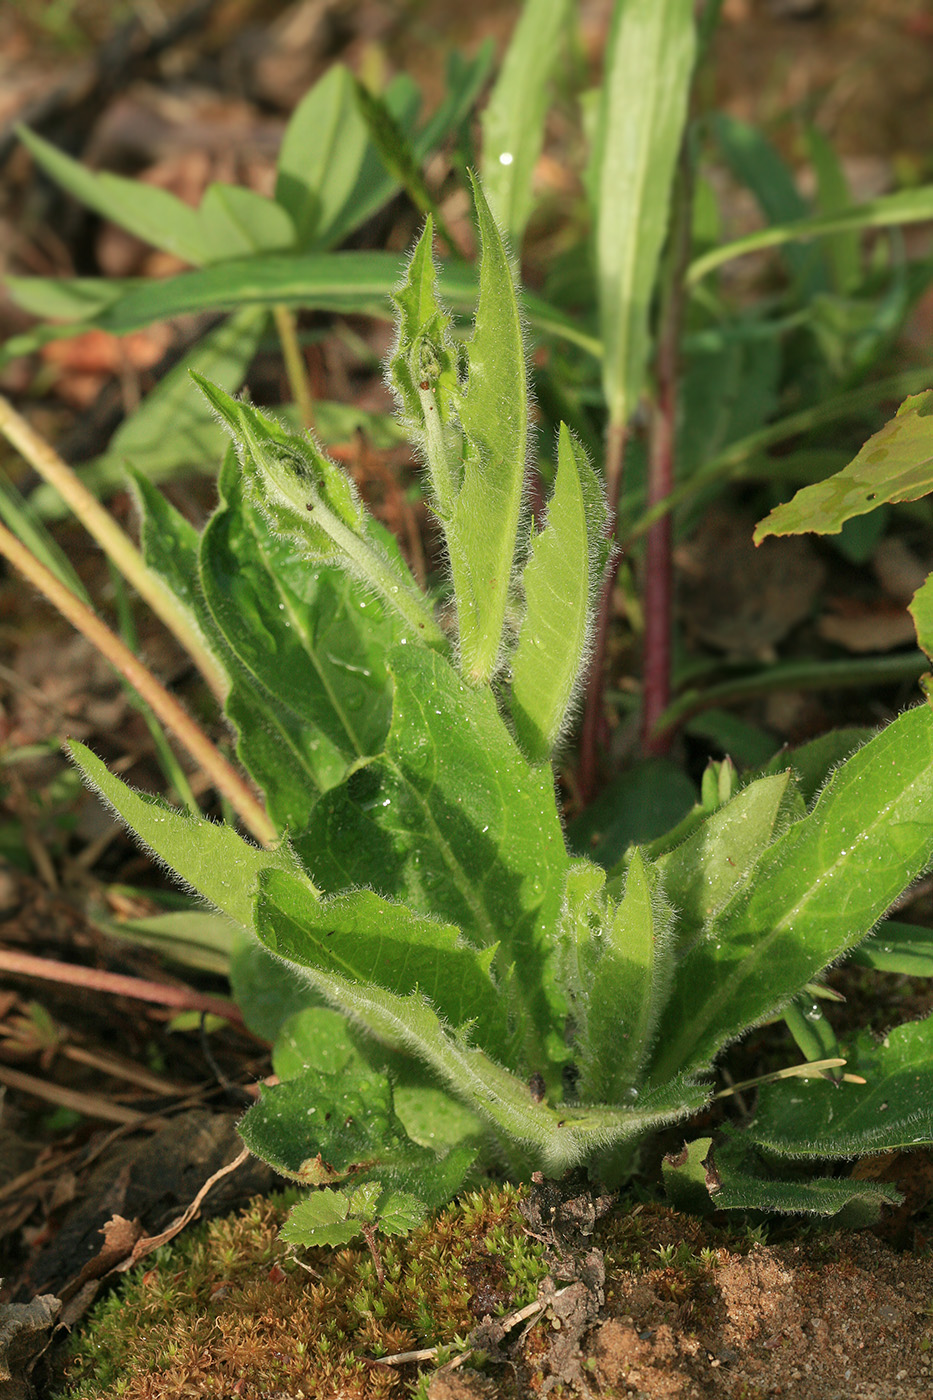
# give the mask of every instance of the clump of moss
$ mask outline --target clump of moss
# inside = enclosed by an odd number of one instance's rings
[[[382,1246],[383,1284],[365,1246],[337,1251],[316,1248],[292,1257],[276,1235],[293,1196],[255,1199],[240,1216],[213,1221],[159,1251],[97,1307],[71,1346],[59,1395],[70,1400],[155,1400],[283,1393],[295,1399],[335,1394],[350,1400],[410,1395],[419,1377],[415,1364],[381,1367],[375,1358],[415,1349],[457,1345],[485,1314],[502,1315],[533,1300],[546,1269],[542,1246],[526,1236],[517,1207],[522,1190],[508,1185],[467,1195],[406,1238],[391,1239]]]

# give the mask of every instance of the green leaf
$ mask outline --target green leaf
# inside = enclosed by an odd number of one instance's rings
[[[208,187],[199,209],[204,247],[208,250],[207,262],[214,263],[255,253],[281,252],[292,249],[295,243],[295,228],[289,215],[280,204],[247,187],[215,182]]]
[[[933,977],[933,931],[920,926],[885,919],[869,938],[851,953],[850,961],[873,970],[917,977]]]
[[[861,941],[898,895],[927,865],[933,853],[933,826],[928,815],[933,796],[933,715],[925,705],[906,712],[835,770],[810,813],[793,824],[759,859],[754,880],[737,886],[729,901],[678,965],[675,983],[663,1018],[654,1073],[659,1083],[678,1071],[702,1070],[726,1043],[788,1002],[822,969]]]
[[[334,1185],[350,1175],[371,1174],[396,1166],[411,1152],[424,1154],[410,1144],[394,1112],[391,1087],[386,1076],[370,1069],[346,1066],[340,1074],[326,1074],[313,1069],[304,1070],[288,1080],[272,1087],[264,1086],[258,1103],[241,1119],[237,1129],[247,1146],[277,1171],[306,1185]]]
[[[437,654],[407,646],[394,650],[389,663],[396,682],[392,723],[383,757],[352,774],[345,786],[320,798],[306,833],[296,841],[296,848],[308,861],[316,883],[331,892],[366,884],[386,898],[399,900],[414,910],[459,927],[471,946],[497,949],[494,970],[526,1037],[527,1074],[538,1071],[559,1083],[559,1072],[549,1064],[550,1054],[565,1060],[562,1001],[555,985],[553,931],[562,904],[566,858],[549,769],[530,769],[505,727],[490,691],[467,686],[450,664]]]
[[[797,787],[805,803],[810,805],[836,766],[851,756],[873,736],[873,731],[867,728],[851,726],[831,731],[795,748],[779,750],[755,776],[766,776],[790,769]]]
[[[684,945],[723,907],[737,885],[746,879],[762,853],[779,832],[782,815],[786,826],[788,806],[794,795],[789,789],[790,774],[786,771],[773,777],[763,778],[747,786],[700,824],[695,831],[669,853],[659,857],[658,863],[664,877],[664,894],[678,913],[678,940]]]
[[[275,1047],[278,1043],[284,1026],[309,1009],[320,1008],[322,996],[310,986],[302,969],[292,966],[272,956],[252,935],[243,931],[235,944],[229,971],[231,991],[250,1031]]]
[[[444,95],[438,107],[413,138],[414,149],[422,160],[431,154],[450,134],[458,131],[463,125],[483,90],[496,58],[496,45],[490,35],[469,58],[455,47],[448,54]]]
[[[898,1204],[902,1198],[896,1188],[884,1183],[832,1177],[796,1179],[787,1172],[786,1165],[765,1157],[758,1151],[749,1134],[730,1133],[723,1142],[708,1151],[704,1163],[707,1173],[708,1189],[715,1209],[739,1209],[832,1216],[847,1208],[859,1207],[865,1223],[877,1218],[881,1204]],[[831,1094],[837,1091],[823,1081],[814,1081],[822,1083]]]
[[[69,193],[104,218],[114,222],[146,242],[197,266],[210,260],[210,249],[205,245],[203,224],[198,212],[169,192],[148,184],[109,173],[91,171],[24,126],[17,126],[17,133],[39,166]]]
[[[933,184],[900,191],[857,205],[842,213],[798,219],[766,228],[715,248],[701,255],[692,262],[687,272],[687,285],[694,285],[716,268],[739,257],[774,247],[782,247],[792,242],[835,236],[846,231],[890,227],[918,222],[929,222],[933,216]]]
[[[580,960],[588,964],[589,986],[585,1001],[585,1032],[580,1038],[580,1095],[587,1101],[621,1103],[637,1100],[642,1068],[654,1037],[670,979],[672,914],[656,893],[656,872],[648,867],[637,849],[629,865],[622,899],[609,902],[599,926],[592,930]]]
[[[412,1141],[437,1153],[447,1153],[451,1148],[478,1144],[486,1132],[478,1117],[441,1088],[422,1064],[368,1037],[336,1010],[323,1006],[310,1006],[290,1015],[277,1034],[273,1051],[273,1068],[281,1080],[290,1079],[308,1067],[333,1076],[366,1068],[388,1072],[393,1089],[395,1110]],[[284,970],[285,964],[276,961],[275,966]]]
[[[933,490],[933,389],[905,399],[894,418],[868,440],[851,463],[842,471],[825,481],[803,488],[788,502],[778,506],[756,527],[754,537],[756,544],[769,535],[797,534],[811,531],[822,534],[838,533],[846,521],[874,510],[882,504],[916,500]]]
[[[365,1183],[355,1190],[337,1191],[330,1188],[315,1192],[294,1205],[280,1232],[281,1239],[292,1245],[307,1247],[337,1247],[357,1237],[366,1224],[385,1234],[407,1234],[423,1222],[426,1212],[424,1203],[408,1193],[383,1191],[376,1183]]]
[[[783,1018],[797,1046],[809,1062],[843,1058],[835,1032],[820,1004],[809,991],[797,998],[784,1010]],[[842,1071],[839,1067],[823,1069],[823,1078],[837,1084],[842,1078]]]
[[[528,408],[524,344],[516,291],[504,244],[477,180],[472,181],[482,247],[475,329],[468,344],[469,378],[458,409],[465,436],[462,482],[449,519],[443,519],[456,597],[462,670],[473,682],[489,682],[500,662],[506,609],[511,583],[521,512],[528,441]]]
[[[424,917],[361,888],[320,902],[314,889],[272,870],[268,880],[262,880],[255,918],[259,938],[274,954],[310,969],[312,983],[316,970],[379,986],[403,996],[416,990],[427,996],[436,1010],[454,1027],[466,1030],[492,1055],[500,1054],[507,1049],[507,1029],[498,992],[488,972],[494,949],[482,954],[462,944],[457,927]]]
[[[560,430],[557,477],[544,529],[536,536],[522,578],[527,609],[512,663],[511,710],[520,742],[532,761],[546,761],[558,742],[583,668],[593,610],[608,552],[605,537],[608,514],[604,493],[582,449],[562,423]]]
[[[68,752],[86,780],[138,836],[139,840],[191,887],[236,922],[249,929],[253,923],[253,900],[262,870],[296,871],[297,866],[291,851],[284,845],[273,851],[252,846],[229,827],[192,816],[168,805],[161,798],[134,790],[115,777],[89,749],[76,741],[68,742]]]
[[[244,500],[239,470],[232,451],[220,477],[221,506],[205,530],[201,543],[198,578],[213,629],[228,650],[223,657],[232,681],[226,709],[239,734],[238,754],[266,795],[273,820],[296,835],[304,831],[316,795],[340,783],[354,764],[382,750],[391,717],[391,683],[387,667],[387,651],[405,634],[402,622],[345,572],[333,566],[313,566],[297,555],[289,541],[271,533],[259,513]]]
[[[550,80],[563,47],[562,38],[574,9],[569,0],[527,0],[521,11],[498,76],[482,116],[483,145],[482,164],[483,184],[490,207],[503,230],[518,248],[533,205],[532,176],[543,143],[545,122],[550,100]]]
[[[304,251],[325,246],[356,185],[368,146],[368,132],[356,105],[352,75],[343,64],[334,64],[309,91],[294,110],[286,129],[277,160],[276,201],[291,218],[298,250]]]
[[[431,605],[411,576],[399,553],[386,548],[384,536],[371,522],[348,475],[326,457],[311,439],[288,434],[279,424],[195,374],[195,382],[233,436],[239,455],[247,501],[265,517],[268,529],[289,539],[308,561],[317,560],[339,563],[407,623],[413,637],[430,645],[446,646],[446,641],[433,616]]]
[[[711,1184],[715,1187],[719,1184],[717,1176],[709,1171],[707,1164],[713,1139],[705,1137],[684,1144],[681,1151],[665,1155],[662,1161],[662,1178],[665,1194],[674,1210],[696,1216],[710,1215],[716,1207],[709,1192]]]
[[[596,249],[600,322],[604,344],[603,387],[611,422],[625,424],[634,410],[642,391],[649,350],[651,304],[667,229],[676,165],[684,131],[696,47],[692,0],[629,0],[617,6],[608,49],[597,148],[599,153]]]
[[[363,1221],[354,1208],[348,1195],[331,1187],[312,1192],[293,1207],[279,1234],[286,1243],[301,1247],[319,1247],[338,1248],[360,1236]]]
[[[852,207],[852,197],[845,171],[836,150],[818,127],[809,124],[806,129],[806,139],[811,163],[817,178],[817,205],[819,214],[830,217],[847,213]],[[841,294],[849,293],[857,287],[861,276],[861,256],[859,236],[856,230],[850,228],[826,240],[826,253],[832,273],[835,290]]]
[[[92,606],[90,597],[65,552],[46,528],[32,498],[26,499],[5,475],[0,475],[0,517],[8,529],[25,545],[32,555],[52,573],[62,585],[88,606]]]
[[[639,1137],[648,1130],[701,1108],[708,1098],[707,1090],[678,1078],[624,1106],[562,1106],[556,1108],[532,1095],[526,1082],[461,1040],[451,1037],[427,1001],[416,995],[400,997],[386,991],[332,976],[328,996],[381,1040],[405,1048],[428,1064],[457,1097],[497,1131],[505,1141],[525,1145],[545,1170],[555,1175],[616,1143]]]
[[[226,916],[200,909],[190,908],[116,922],[95,917],[93,924],[109,937],[152,949],[167,961],[222,976],[228,976],[233,948],[237,938],[236,931]]]
[[[432,211],[452,250],[456,249],[453,241],[443,228],[443,219],[421,171],[419,160],[410,136],[396,120],[387,101],[374,93],[363,83],[356,79],[354,84],[356,101],[373,146],[378,152],[383,165],[394,181],[399,184],[418,209],[425,213]]]
[[[433,258],[433,221],[430,214],[407,267],[405,278],[393,293],[397,327],[396,339],[387,369],[407,431],[423,446],[441,519],[451,514],[456,488],[459,484],[459,461],[463,451],[459,432],[451,438],[449,429],[456,417],[456,405],[460,395],[458,351],[450,331],[451,318],[438,299],[437,271]]]
[[[928,658],[933,659],[933,576],[932,574],[914,594],[908,609],[914,621],[919,646],[924,651]]]
[[[35,317],[63,321],[83,321],[111,305],[133,288],[143,286],[146,279],[112,279],[103,277],[55,278],[10,276],[5,279],[5,286],[15,304]]]
[[[161,320],[185,314],[283,304],[303,309],[364,314],[391,320],[391,299],[403,266],[398,254],[373,251],[342,251],[301,255],[267,254],[260,258],[254,256],[163,279],[129,280],[117,286],[108,282],[107,304],[86,320],[58,327],[42,327],[11,339],[0,354],[0,366],[19,356],[29,354],[49,340],[79,334],[95,325],[118,336]],[[575,319],[530,292],[522,293],[521,306],[531,326],[540,333],[555,335],[597,357],[601,354],[600,342]],[[458,263],[442,267],[440,280],[444,299],[458,314],[469,315],[475,306],[477,287],[473,269]],[[31,279],[20,279],[24,287]]]
[[[140,545],[146,565],[168,591],[175,608],[183,612],[189,625],[197,634],[213,662],[218,685],[226,692],[229,687],[229,673],[224,664],[223,651],[197,585],[200,538],[194,527],[143,474],[128,465],[127,469],[140,518]]]
[[[784,225],[790,221],[806,219],[811,211],[798,189],[791,169],[774,146],[758,128],[726,113],[718,113],[713,120],[713,129],[733,174],[747,187],[756,199],[769,226]],[[791,244],[783,245],[785,263],[793,274],[802,293],[812,296],[828,287],[820,262],[819,251]]]
[[[859,1155],[929,1144],[933,1139],[933,1017],[896,1027],[879,1045],[871,1034],[861,1033],[847,1055],[846,1073],[863,1077],[867,1083],[832,1084],[822,1079],[790,1080],[761,1087],[755,1116],[747,1131],[752,1139],[769,1150],[793,1157],[824,1158]]]

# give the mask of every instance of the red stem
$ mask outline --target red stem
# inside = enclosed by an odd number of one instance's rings
[[[671,677],[673,578],[671,516],[668,512],[651,527],[646,542],[644,585],[644,614],[645,620],[643,664],[642,739],[643,753],[657,757],[668,752],[673,738],[673,731],[654,732],[658,720],[671,700]],[[675,422],[677,395],[676,379],[672,376],[659,386],[658,399],[654,412],[649,460],[648,509],[669,495],[674,486]]]
[[[690,253],[692,184],[689,155],[685,145],[681,152],[679,174],[674,193],[665,290],[655,362],[656,396],[652,422],[648,469],[647,502],[649,511],[667,498],[675,485],[676,428],[679,392],[679,348],[686,296],[685,273]],[[670,703],[673,607],[672,515],[668,512],[652,526],[647,535],[644,583],[644,634],[642,722],[642,746],[645,756],[659,756],[668,753],[675,731],[655,732],[657,721]]]

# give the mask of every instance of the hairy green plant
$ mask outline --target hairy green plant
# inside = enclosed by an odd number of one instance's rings
[[[706,1105],[716,1056],[750,1027],[784,1012],[815,1076],[844,1065],[816,998],[821,971],[859,947],[890,946],[878,920],[933,856],[933,714],[921,704],[866,741],[849,733],[814,742],[742,783],[729,763],[710,771],[695,810],[670,833],[605,868],[567,851],[550,766],[574,705],[607,556],[605,498],[583,450],[566,429],[560,431],[557,474],[543,527],[533,526],[523,491],[529,450],[527,373],[517,290],[499,230],[476,183],[475,201],[482,246],[476,326],[467,343],[455,341],[437,291],[430,219],[395,295],[398,332],[388,369],[405,429],[421,453],[432,507],[448,553],[454,622],[443,628],[396,546],[320,448],[203,380],[198,383],[235,442],[220,472],[221,505],[200,536],[140,477],[145,561],[187,610],[228,679],[226,710],[238,733],[238,757],[264,794],[281,842],[265,849],[124,785],[84,746],[70,745],[78,767],[149,848],[241,931],[230,974],[247,1018],[273,1040],[277,1079],[239,1126],[246,1144],[283,1174],[312,1188],[285,1226],[289,1241],[310,1244],[404,1231],[454,1194],[481,1164],[558,1174],[581,1163],[604,1180],[626,1177],[647,1134]],[[841,1083],[774,1076],[751,1128],[722,1145],[708,1179],[722,1204],[834,1213],[847,1203],[892,1199],[890,1188],[787,1168],[791,1158],[821,1159],[929,1140],[933,1134],[933,1020],[893,1031],[886,1045],[856,1048],[859,1071]]]
[[[768,738],[712,708],[747,687],[868,686],[879,679],[877,662],[809,663],[805,672],[758,666],[737,685],[677,674],[671,611],[672,533],[695,522],[695,505],[736,474],[766,483],[812,481],[842,449],[822,431],[828,422],[863,420],[887,397],[927,387],[925,369],[910,368],[877,383],[904,318],[929,282],[933,264],[904,259],[897,229],[932,215],[933,185],[919,186],[856,204],[840,161],[820,131],[798,124],[817,190],[811,198],[764,132],[705,106],[695,80],[709,50],[721,5],[715,0],[616,0],[599,88],[581,93],[581,71],[559,37],[574,17],[567,0],[525,0],[483,114],[479,160],[492,210],[517,247],[537,212],[533,176],[555,90],[586,112],[577,144],[588,151],[579,236],[550,264],[543,295],[523,294],[523,315],[547,350],[535,372],[538,403],[550,426],[564,419],[601,464],[618,539],[635,548],[643,624],[642,742],[645,753],[664,753],[683,722],[731,753],[741,732],[746,761],[759,762]],[[211,186],[197,211],[163,191],[84,167],[29,131],[22,137],[41,169],[89,207],[189,262],[193,270],[162,280],[11,278],[8,290],[43,323],[2,347],[0,364],[55,337],[99,327],[118,334],[185,312],[231,312],[157,385],[84,475],[97,492],[122,484],[126,459],[151,480],[215,462],[219,432],[206,399],[192,402],[186,373],[191,367],[230,393],[238,391],[271,317],[281,341],[297,421],[314,425],[325,442],[362,428],[381,443],[399,439],[388,417],[329,402],[311,404],[294,319],[296,309],[388,316],[399,267],[395,254],[340,245],[399,188],[433,218],[450,251],[440,273],[443,295],[463,325],[476,304],[478,280],[445,229],[423,165],[444,140],[458,143],[450,177],[466,182],[466,121],[491,67],[488,46],[470,60],[452,55],[444,100],[429,120],[418,122],[419,93],[403,74],[376,96],[337,64],[305,95],[289,122],[278,158],[274,197],[222,183]],[[615,776],[600,745],[611,579],[596,618],[575,785],[586,804]],[[725,167],[751,192],[767,226],[726,242],[711,170]],[[764,249],[775,253],[773,285],[757,298],[737,297],[718,275],[726,263]],[[881,512],[867,529],[847,529],[838,547],[857,563],[867,559],[885,521]],[[53,485],[44,483],[31,500],[47,516],[64,509]],[[914,661],[902,656],[883,661],[884,680],[916,673]],[[628,803],[629,774],[612,794],[619,809]],[[543,450],[545,477],[554,466],[549,442]],[[793,441],[777,462],[767,448]],[[883,231],[867,250],[863,231]]]

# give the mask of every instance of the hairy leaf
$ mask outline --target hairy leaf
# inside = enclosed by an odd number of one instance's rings
[[[880,1045],[867,1032],[860,1035],[847,1055],[846,1072],[865,1078],[866,1084],[848,1083],[834,1084],[821,1079],[786,1081],[762,1087],[756,1113],[747,1134],[768,1150],[795,1157],[822,1158],[859,1155],[928,1144],[933,1140],[933,1016],[892,1029]]]
[[[420,912],[456,925],[474,947],[497,947],[495,972],[528,1036],[529,1071],[549,1075],[549,1055],[563,1059],[562,1001],[554,982],[552,930],[560,910],[566,857],[549,772],[530,769],[503,723],[490,691],[469,687],[440,655],[409,646],[393,651],[390,664],[396,682],[393,717],[384,755],[317,802],[308,830],[296,843],[318,883],[331,892],[363,884]]]
[[[605,533],[608,512],[603,491],[580,446],[562,424],[559,438],[557,478],[544,529],[536,536],[522,578],[527,607],[512,665],[511,709],[519,740],[532,761],[545,761],[550,756],[560,736],[577,684],[581,681],[592,613],[607,556]]]
[[[199,580],[212,625],[226,646],[231,688],[226,711],[238,729],[241,760],[265,791],[273,819],[297,835],[305,828],[316,795],[340,783],[355,763],[382,750],[391,715],[391,683],[386,662],[388,650],[404,635],[404,624],[344,571],[332,565],[312,565],[297,555],[288,540],[271,535],[259,513],[243,497],[238,465],[231,456],[220,475],[221,507],[204,532],[200,549]]]
[[[253,899],[262,870],[296,871],[297,866],[291,851],[284,845],[274,851],[260,849],[243,840],[232,828],[194,817],[169,805],[161,798],[132,789],[115,776],[86,746],[72,740],[67,749],[86,780],[131,828],[141,841],[185,882],[238,923],[249,929],[253,923]]]
[[[664,892],[678,914],[678,941],[686,945],[724,904],[736,886],[747,877],[762,853],[775,837],[782,812],[792,797],[789,790],[790,773],[786,771],[773,777],[762,778],[746,787],[703,821],[691,835],[658,861],[664,876]]]
[[[491,680],[501,656],[505,615],[515,557],[524,485],[528,432],[528,406],[523,335],[517,297],[506,250],[478,182],[473,183],[482,247],[478,299],[474,332],[468,345],[469,377],[458,409],[466,440],[462,481],[446,532],[457,605],[462,671],[477,683]]]
[[[265,517],[269,531],[290,541],[304,555],[306,563],[316,560],[337,562],[406,622],[413,636],[432,645],[445,645],[443,635],[435,622],[430,603],[418,587],[397,550],[386,548],[385,533],[371,522],[348,475],[326,457],[310,438],[294,436],[263,414],[195,375],[196,382],[234,438],[241,464],[246,500]]]
[[[850,1179],[793,1177],[780,1171],[775,1161],[763,1158],[747,1135],[731,1133],[722,1143],[711,1147],[709,1138],[691,1145],[694,1149],[682,1170],[692,1175],[697,1184],[700,1169],[714,1209],[760,1210],[832,1216],[847,1208],[858,1207],[866,1217],[864,1223],[877,1218],[881,1204],[896,1204],[902,1199],[896,1189],[883,1183]],[[675,1195],[677,1188],[666,1174],[665,1187]],[[696,1160],[704,1145],[707,1149],[701,1162]]]
[[[507,1048],[507,1029],[497,990],[488,973],[494,948],[483,954],[463,945],[456,927],[423,917],[364,888],[320,901],[312,887],[271,870],[269,880],[261,880],[255,919],[258,936],[271,952],[310,969],[312,984],[315,970],[370,983],[402,995],[416,990],[428,997],[437,1011],[455,1027],[471,1034],[482,1047],[496,1056]]]
[[[933,825],[927,816],[933,797],[933,715],[925,705],[906,712],[835,770],[809,815],[793,824],[760,858],[753,883],[738,886],[731,899],[680,963],[663,1020],[654,1072],[658,1083],[677,1069],[701,1069],[731,1039],[790,1000],[821,969],[861,941],[893,901],[928,864],[933,853]]]

